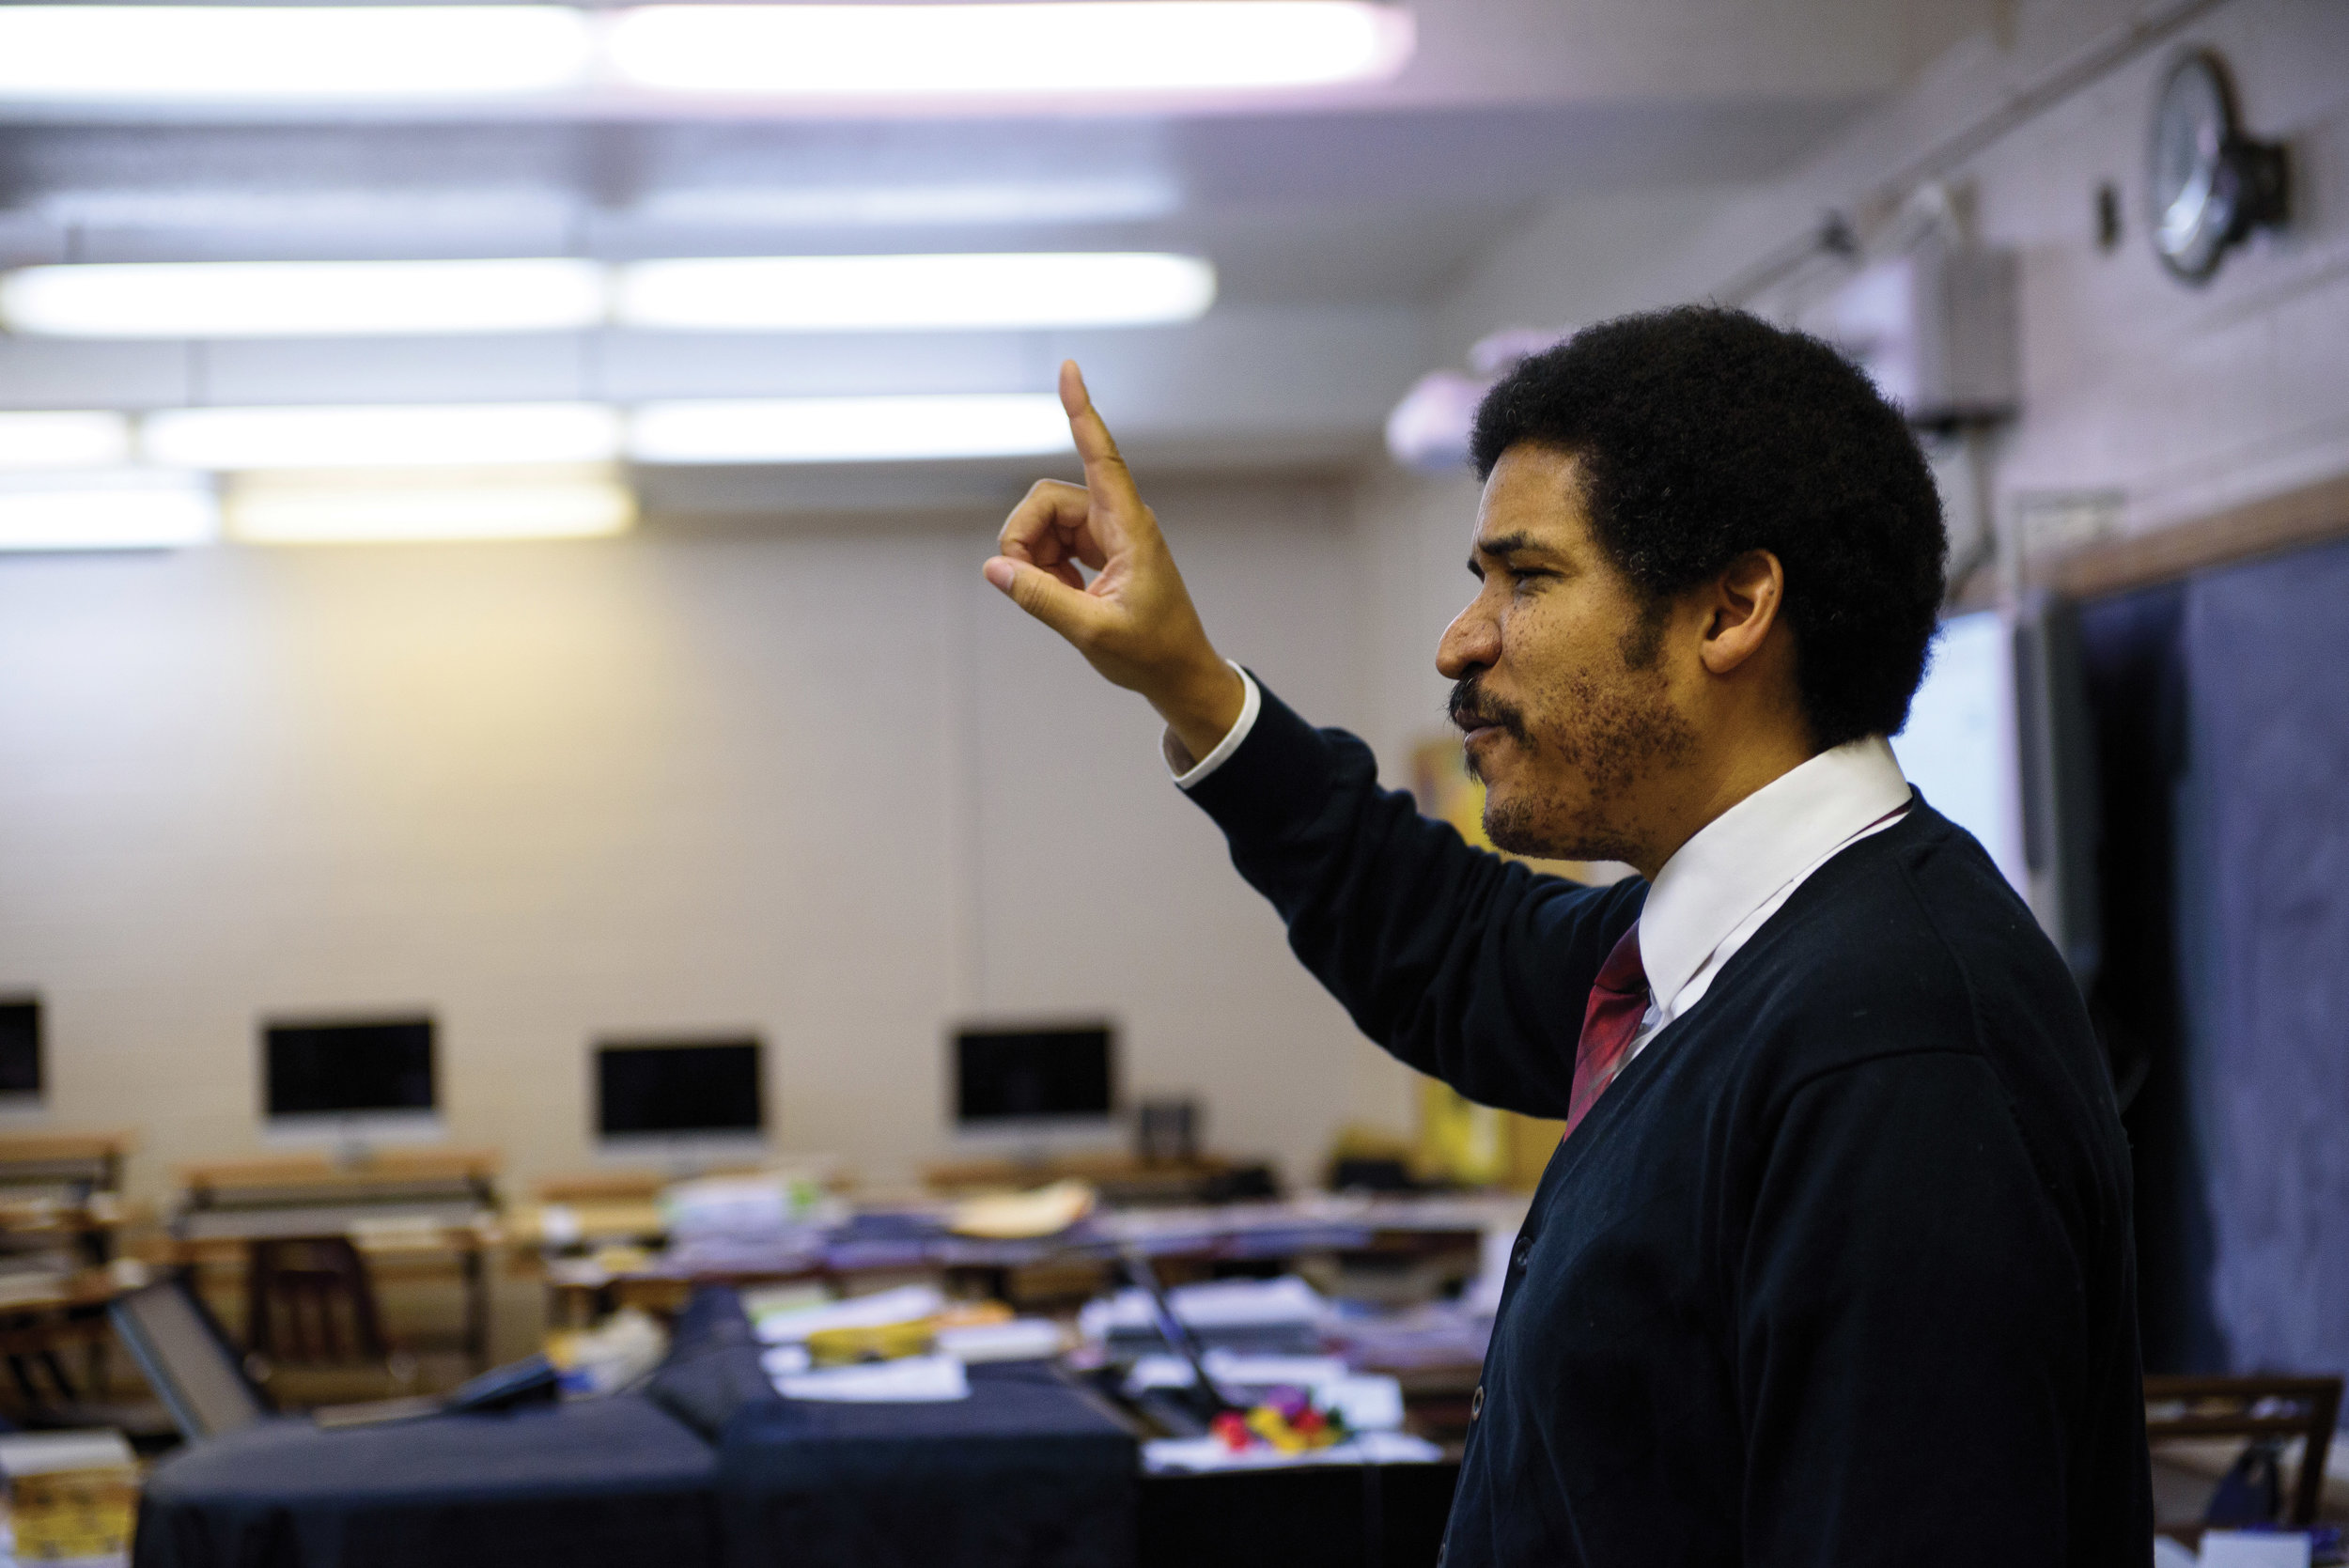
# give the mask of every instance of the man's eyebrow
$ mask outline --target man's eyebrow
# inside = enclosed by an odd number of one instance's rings
[[[1471,573],[1481,575],[1481,561],[1487,558],[1498,560],[1529,553],[1551,553],[1551,548],[1528,533],[1519,531],[1474,541],[1468,567]]]

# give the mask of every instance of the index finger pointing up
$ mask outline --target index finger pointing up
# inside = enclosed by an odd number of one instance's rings
[[[1063,408],[1068,418],[1072,438],[1083,465],[1087,489],[1095,497],[1121,514],[1129,516],[1141,511],[1140,499],[1130,474],[1105,423],[1092,404],[1081,370],[1074,360],[1065,360],[1060,367],[1058,389]]]

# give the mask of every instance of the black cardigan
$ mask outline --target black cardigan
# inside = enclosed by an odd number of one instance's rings
[[[1900,823],[1835,855],[1726,964],[1703,1000],[1636,1055],[1548,1167],[1515,1249],[1446,1538],[1444,1568],[1496,1564],[2145,1565],[2152,1528],[2124,1139],[2091,1024],[2064,964],[1976,842],[1920,801]],[[1372,753],[1343,731],[1315,731],[1268,693],[1249,738],[1190,795],[1225,830],[1236,866],[1282,913],[1294,949],[1374,1041],[1476,1100],[1544,1117],[1564,1116],[1584,1002],[1601,961],[1643,905],[1644,881],[1595,890],[1501,862],[1377,785]]]

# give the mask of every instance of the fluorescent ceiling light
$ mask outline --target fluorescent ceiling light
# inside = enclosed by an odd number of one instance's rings
[[[619,420],[614,411],[597,404],[517,404],[335,406],[174,410],[147,415],[140,443],[149,460],[183,467],[227,471],[366,467],[518,465],[609,461],[618,454]]]
[[[0,97],[46,99],[333,100],[529,94],[573,85],[587,77],[594,39],[586,13],[569,6],[526,5],[435,6],[379,5],[351,7],[27,5],[0,7]]]
[[[629,457],[645,463],[810,463],[1026,456],[1061,452],[1071,447],[1066,417],[1053,395],[884,396],[880,396],[674,402],[645,405],[631,418],[627,442]]]
[[[1204,314],[1215,296],[1213,266],[1198,257],[1155,253],[1036,253],[707,258],[646,261],[620,269],[614,316],[625,325],[651,328],[750,331],[834,331],[1130,325],[1186,321]]]
[[[1170,181],[1143,179],[1086,179],[925,184],[862,184],[683,188],[657,191],[630,210],[630,218],[651,224],[835,227],[1045,224],[1138,221],[1168,216],[1181,208],[1181,194]]]
[[[1057,100],[1111,93],[1288,87],[1382,79],[1397,71],[1413,49],[1413,21],[1402,8],[1361,0],[1066,0],[1053,4],[723,5],[649,6],[619,13],[605,39],[610,64],[625,80],[677,91],[792,95],[1047,94]]]
[[[45,335],[119,338],[464,334],[572,330],[598,324],[606,313],[606,273],[597,264],[567,257],[490,260],[114,264],[37,266],[0,276],[0,319],[10,331]]]
[[[207,543],[218,535],[219,520],[215,499],[201,476],[124,471],[42,475],[13,475],[0,489],[0,551],[69,551],[172,549]]]
[[[607,472],[581,474],[467,474],[421,479],[414,475],[260,476],[239,479],[230,489],[227,507],[228,534],[238,541],[265,544],[366,543],[597,537],[621,534],[635,521],[635,500],[628,487]]]
[[[58,469],[107,466],[128,462],[130,455],[129,422],[117,412],[78,411],[0,411],[0,469]]]

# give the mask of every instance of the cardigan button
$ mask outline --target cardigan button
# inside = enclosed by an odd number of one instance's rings
[[[1470,1406],[1470,1418],[1472,1422],[1479,1419],[1485,1400],[1485,1387],[1480,1383],[1473,1390]]]

